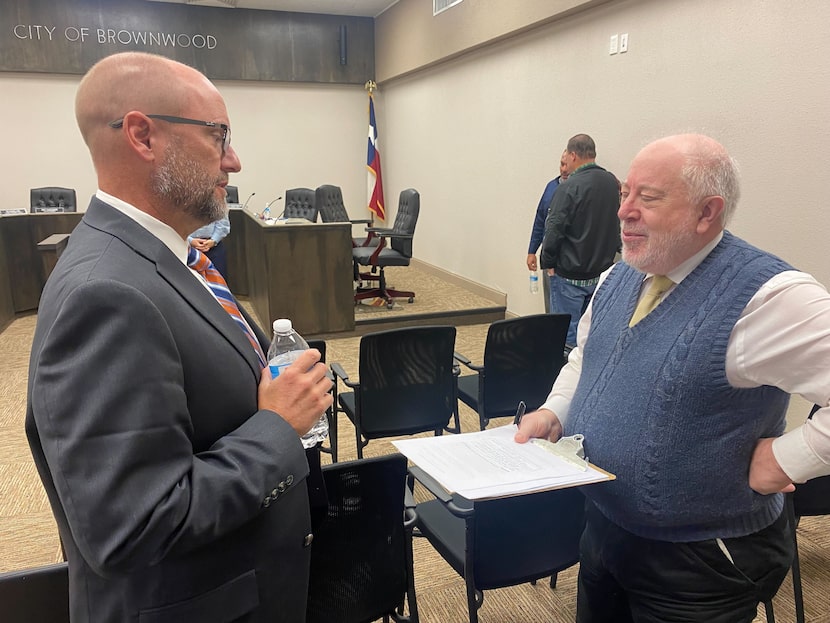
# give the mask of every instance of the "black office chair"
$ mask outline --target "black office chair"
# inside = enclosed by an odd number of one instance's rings
[[[368,232],[379,237],[380,241],[377,247],[356,247],[352,249],[353,258],[357,265],[371,267],[372,273],[359,273],[359,285],[355,293],[355,302],[372,298],[383,298],[388,308],[393,308],[395,298],[407,298],[409,303],[414,302],[415,292],[388,288],[384,270],[387,266],[409,266],[413,253],[413,239],[420,208],[420,196],[417,190],[409,188],[400,193],[399,204],[393,228],[389,229],[375,228],[367,228]],[[379,283],[375,287],[365,287],[362,282],[375,280]]]
[[[55,187],[43,187],[30,189],[30,204],[32,213],[59,212],[73,212],[77,211],[77,202],[75,190],[71,188]]]
[[[284,218],[302,218],[312,222],[317,222],[318,210],[316,206],[315,190],[307,188],[294,188],[285,191],[285,207],[283,213]]]
[[[478,374],[458,377],[458,397],[467,405],[479,413],[480,427],[483,431],[493,418],[514,416],[519,401],[524,401],[529,411],[537,409],[546,399],[555,380],[566,360],[563,354],[570,318],[568,314],[540,314],[493,322],[489,328],[485,344],[483,365],[475,365],[461,353],[455,353],[455,358]]]
[[[37,622],[60,623],[69,623],[69,607],[68,566],[66,562],[0,574],[0,618],[5,623],[32,623]]]
[[[413,576],[412,533],[415,517],[411,496],[406,495],[407,460],[400,453],[380,457],[323,466],[323,476],[329,500],[327,515],[314,529],[306,623],[367,623],[378,619],[417,623],[418,615]],[[404,601],[408,604],[409,616],[404,616]],[[405,498],[410,501],[405,509]]]
[[[457,371],[453,361],[453,349],[457,330],[451,326],[421,326],[389,330],[365,335],[360,339],[359,354],[359,381],[352,381],[338,362],[330,364],[337,382],[341,381],[354,391],[339,394],[336,383],[335,394],[339,408],[335,413],[344,411],[355,427],[357,457],[363,458],[363,448],[373,439],[432,431],[439,436],[444,430],[460,432],[455,386]],[[337,460],[337,428],[335,423],[329,428],[333,461]],[[454,427],[449,428],[450,418],[454,419]]]
[[[350,219],[344,204],[340,187],[333,185],[321,185],[315,191],[315,203],[322,223],[348,222],[354,225],[359,224],[372,225],[372,219]],[[377,241],[373,234],[366,237],[352,237],[352,243],[353,247],[369,246],[376,245]]]
[[[225,186],[226,194],[226,203],[231,204],[238,204],[239,200],[238,187],[229,185]]]
[[[483,591],[535,581],[550,576],[550,587],[555,588],[558,572],[577,564],[579,556],[579,542],[584,526],[585,499],[577,487],[494,499],[471,501],[461,496],[447,493],[437,482],[419,468],[414,466],[409,471],[436,498],[416,505],[416,526],[448,564],[465,580],[470,623],[478,623],[478,610],[483,602]]]
[[[805,619],[801,572],[797,538],[797,528],[800,518],[806,516],[813,516],[830,515],[830,476],[822,476],[795,486],[795,492],[788,494],[787,507],[790,517],[790,521],[793,528],[794,556],[792,571],[796,619],[797,623],[804,623]],[[810,413],[809,418],[819,409],[820,405],[814,405]]]
[[[332,449],[333,445],[331,441],[332,429],[336,427],[336,420],[334,414],[334,404],[326,410],[326,415],[329,425],[329,434],[330,436],[329,447],[321,446],[320,451],[329,454],[333,453]],[[316,349],[321,353],[321,362],[326,364],[327,346],[326,341],[321,339],[310,339],[306,341],[309,347]],[[334,388],[332,388],[332,393],[334,396]],[[336,456],[333,460],[336,462]]]

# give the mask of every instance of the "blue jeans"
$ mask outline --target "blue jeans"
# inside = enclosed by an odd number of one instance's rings
[[[577,325],[591,298],[597,285],[583,286],[572,285],[557,275],[553,275],[550,279],[550,313],[565,314],[570,314],[571,319],[565,345],[572,347],[576,345]]]

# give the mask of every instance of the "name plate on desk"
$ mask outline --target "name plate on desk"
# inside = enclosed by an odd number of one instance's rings
[[[23,208],[11,208],[9,209],[4,209],[0,210],[0,216],[20,214],[26,214],[28,213],[27,209]]]

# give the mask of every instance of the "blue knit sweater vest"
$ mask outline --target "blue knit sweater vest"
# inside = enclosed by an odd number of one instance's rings
[[[584,492],[611,521],[630,532],[646,538],[677,542],[742,536],[762,529],[777,519],[783,508],[783,495],[761,496],[748,487],[748,467],[757,439],[782,435],[789,395],[771,386],[737,390],[729,384],[725,372],[725,353],[732,329],[749,300],[768,279],[792,267],[726,232],[721,242],[651,313],[633,327],[627,326],[637,303],[643,274],[622,263],[617,264],[594,296],[591,329],[584,350],[582,371],[565,428],[565,435],[584,434],[586,453],[593,463],[616,474],[617,481],[585,487]]]

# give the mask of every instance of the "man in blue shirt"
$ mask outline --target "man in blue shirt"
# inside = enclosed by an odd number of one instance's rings
[[[527,259],[528,270],[532,272],[538,270],[538,265],[536,253],[541,245],[544,236],[546,219],[555,193],[559,185],[567,180],[569,174],[565,158],[567,151],[565,151],[560,158],[559,169],[560,175],[547,184],[537,207],[529,244]],[[545,311],[549,314],[551,307],[549,281],[552,275],[543,280],[545,303]]]
[[[198,250],[206,254],[214,266],[227,281],[228,277],[227,272],[227,257],[225,248],[221,241],[230,233],[230,223],[227,215],[224,217],[200,228],[188,236],[188,243]]]

